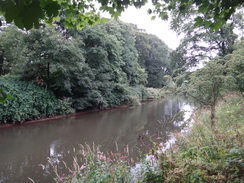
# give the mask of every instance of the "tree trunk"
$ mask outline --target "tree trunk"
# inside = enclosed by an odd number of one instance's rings
[[[210,123],[212,130],[214,128],[215,124],[214,125],[215,121],[214,123],[215,119],[215,103],[211,105],[211,110],[210,119]]]
[[[47,86],[46,84],[47,89],[49,89],[49,85],[50,73],[50,62],[48,62],[47,65]]]
[[[217,100],[217,95],[218,91],[217,91],[218,89],[216,84],[213,84],[212,91],[212,97],[211,108],[210,121],[210,125],[212,129],[214,129],[215,123],[215,108]]]
[[[47,79],[46,90],[50,89],[49,88],[49,84],[50,70],[50,62],[48,62],[47,65]],[[48,116],[49,109],[49,105],[47,102],[46,111],[46,115]]]

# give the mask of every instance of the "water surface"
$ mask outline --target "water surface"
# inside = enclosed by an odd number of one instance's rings
[[[71,162],[74,148],[79,149],[78,144],[82,144],[86,143],[91,145],[94,143],[101,146],[101,151],[116,151],[116,142],[121,153],[125,148],[129,147],[131,156],[136,158],[137,154],[137,148],[146,151],[151,147],[148,142],[148,138],[152,138],[156,141],[160,141],[165,142],[169,139],[172,132],[179,132],[181,129],[180,125],[183,119],[182,114],[175,117],[186,104],[178,99],[174,99],[166,101],[154,101],[143,103],[142,105],[128,108],[119,108],[95,112],[91,112],[84,114],[56,120],[28,125],[22,125],[6,129],[0,129],[0,183],[24,183],[32,182],[27,178],[29,177],[37,183],[53,182],[53,174],[47,162],[47,156],[54,162],[59,163],[62,170],[62,161]]]

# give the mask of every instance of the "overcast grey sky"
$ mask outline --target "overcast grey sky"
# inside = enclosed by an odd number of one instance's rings
[[[139,9],[133,8],[135,7],[130,7],[124,11],[119,19],[124,22],[136,24],[137,25],[139,29],[145,29],[147,33],[153,34],[157,36],[167,44],[171,49],[175,49],[179,44],[180,43],[180,39],[181,38],[177,37],[176,33],[169,29],[169,22],[161,20],[162,19],[156,18],[155,20],[151,20],[151,15],[146,14],[148,9],[149,9],[150,5],[146,5]],[[105,17],[110,17],[106,14],[102,13],[101,15]]]

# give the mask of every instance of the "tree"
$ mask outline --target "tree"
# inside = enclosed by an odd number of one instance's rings
[[[32,30],[24,37],[25,44],[22,53],[25,57],[25,65],[19,72],[25,80],[35,80],[36,83],[44,85],[54,91],[57,96],[62,97],[68,97],[73,95],[74,89],[77,83],[77,77],[82,77],[85,69],[85,68],[89,67],[85,63],[84,53],[81,47],[84,43],[82,41],[78,41],[74,39],[68,40],[63,37],[62,34],[53,29],[47,28],[37,29]]]
[[[23,39],[25,35],[24,33],[19,31],[15,26],[9,26],[5,28],[0,32],[0,75],[3,75],[8,73],[14,68],[15,68],[16,63],[19,62],[18,64],[20,65],[23,61],[23,57],[21,56],[21,52],[23,49],[24,41]]]
[[[93,25],[95,23],[99,21],[99,15],[95,9],[94,2],[90,0],[84,1],[54,0],[0,0],[0,11],[3,15],[8,23],[14,22],[19,28],[24,28],[29,29],[33,27],[39,27],[41,20],[44,20],[49,23],[60,19],[60,14],[62,11],[65,15],[64,25],[67,27],[73,27],[75,26],[80,29],[84,27],[87,24]],[[163,0],[161,1],[153,0],[154,9],[147,12],[153,13],[164,19],[168,19],[168,12],[178,12],[178,14],[188,15],[190,9],[194,8],[194,11],[198,12],[199,16],[195,18],[195,26],[200,26],[204,25],[210,27],[214,30],[217,30],[223,26],[226,22],[235,12],[237,8],[243,5],[243,0],[221,0],[217,1],[213,0],[208,1],[204,0],[176,0],[178,1],[170,0]],[[130,0],[126,1],[116,0],[97,0],[98,4],[100,4],[100,10],[109,12],[112,17],[117,17],[129,6],[135,6],[137,9],[146,4],[147,0]]]
[[[242,7],[244,2],[241,0],[221,0],[217,1],[213,0],[205,1],[207,0],[181,0],[173,1],[169,0],[165,0],[161,2],[156,1],[152,1],[155,7],[154,11],[149,11],[154,13],[163,18],[166,19],[168,18],[168,14],[167,10],[171,12],[172,19],[171,24],[172,22],[172,28],[176,29],[176,30],[180,31],[181,26],[182,22],[189,22],[189,18],[194,14],[193,20],[191,20],[195,27],[203,27],[208,28],[212,31],[210,32],[217,31],[225,25],[232,15],[236,12],[237,8]]]
[[[236,87],[235,89],[241,92],[244,92],[244,55],[244,40],[242,39],[234,45],[234,49],[233,53],[226,56],[225,61],[226,61],[225,65],[227,66],[228,70],[227,69],[228,75],[231,75],[235,80]]]
[[[224,56],[232,52],[234,43],[238,36],[234,32],[234,28],[235,28],[234,24],[226,24],[216,32],[211,32],[210,30],[203,27],[195,27],[190,23],[185,23],[187,24],[182,23],[182,26],[185,26],[183,30],[185,35],[175,53],[172,57],[173,60],[177,60],[177,56],[181,64],[178,66],[182,67],[182,66],[186,69],[197,66],[200,61],[204,61],[211,60],[217,56]]]
[[[207,63],[205,67],[194,72],[190,75],[190,79],[189,81],[185,81],[185,85],[181,85],[181,90],[188,96],[189,96],[198,103],[202,106],[210,106],[211,112],[210,117],[211,127],[214,128],[215,113],[215,109],[217,101],[220,97],[222,97],[225,92],[229,91],[235,87],[234,84],[234,79],[231,75],[227,75],[226,73],[228,69],[227,68],[227,67],[223,62],[222,58],[218,58],[215,60],[213,60]]]
[[[60,13],[64,11],[65,19],[63,23],[66,27],[74,28],[72,27],[76,26],[78,28],[83,28],[87,24],[91,25],[99,21],[99,15],[95,13],[94,5],[90,0],[84,1],[79,1],[57,0],[10,0],[4,1],[6,0],[0,0],[0,11],[3,15],[7,23],[14,22],[17,27],[22,28],[31,29],[32,27],[39,28],[40,24],[43,19],[47,23],[51,23],[55,21],[60,21]]]
[[[154,87],[159,88],[164,86],[165,84],[163,77],[168,74],[170,70],[169,66],[170,60],[169,61],[170,50],[166,44],[156,36],[144,33],[137,30],[135,30],[136,32],[136,45],[135,45],[139,54],[139,62],[143,68],[145,68],[146,71],[148,76],[148,81],[147,86],[150,87]]]
[[[176,82],[178,86],[182,84],[183,80],[187,80],[189,75],[189,71],[194,70],[191,68],[196,68],[202,65],[202,62],[212,60],[217,56],[223,57],[228,54],[232,53],[234,44],[238,36],[234,33],[234,29],[236,29],[240,32],[242,31],[243,21],[243,12],[239,11],[238,13],[234,14],[234,18],[217,31],[211,33],[211,29],[203,26],[201,27],[196,27],[191,23],[196,16],[196,12],[193,11],[188,17],[178,15],[178,17],[174,20],[176,24],[182,22],[178,25],[172,25],[172,28],[179,33],[185,33],[184,37],[181,41],[181,43],[176,50],[171,53],[171,57],[170,68],[172,69],[170,74],[170,78]]]

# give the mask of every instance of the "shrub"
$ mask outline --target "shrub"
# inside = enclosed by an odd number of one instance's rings
[[[75,98],[72,100],[73,104],[73,107],[78,110],[83,110],[93,108],[98,108],[100,109],[108,107],[112,107],[122,105],[139,105],[141,100],[151,99],[155,99],[159,98],[159,89],[145,88],[146,87],[140,85],[138,86],[131,87],[127,85],[119,84],[115,84],[112,88],[108,88],[104,90],[100,91],[101,90],[91,90],[84,95],[83,97]]]
[[[0,103],[0,119],[1,123],[7,123],[11,122],[13,123],[18,122],[22,122],[28,120],[37,119],[57,115],[61,115],[73,112],[73,110],[70,106],[69,100],[63,100],[57,99],[53,93],[44,89],[40,86],[37,85],[32,82],[28,82],[22,81],[17,77],[9,76],[5,76],[0,78],[0,86],[5,92],[14,98],[5,102],[7,103]]]

